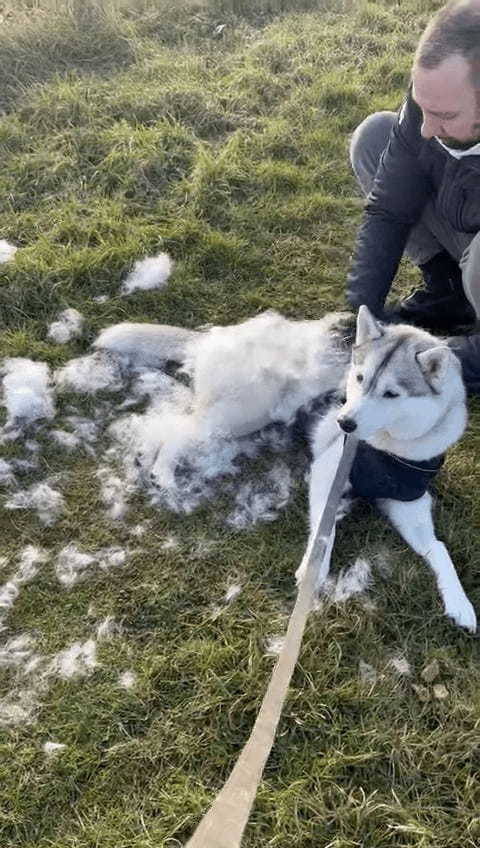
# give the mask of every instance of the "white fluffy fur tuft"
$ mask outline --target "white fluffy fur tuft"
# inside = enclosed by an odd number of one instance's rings
[[[148,290],[160,288],[164,286],[168,280],[172,271],[173,265],[172,261],[169,255],[165,253],[161,253],[153,257],[148,257],[135,263],[133,270],[127,277],[122,285],[122,293],[127,294],[137,290]]]

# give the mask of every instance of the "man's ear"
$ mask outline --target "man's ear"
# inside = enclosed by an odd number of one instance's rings
[[[382,337],[384,333],[382,329],[369,310],[367,306],[361,305],[358,312],[356,330],[356,337],[355,344],[359,346],[369,341],[373,341]]]
[[[427,350],[416,354],[416,359],[427,382],[434,384],[440,383],[443,379],[446,373],[451,360],[451,352],[449,348],[444,345],[438,345]]]

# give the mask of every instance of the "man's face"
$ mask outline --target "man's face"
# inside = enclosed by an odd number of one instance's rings
[[[428,69],[415,65],[413,69],[413,97],[423,112],[422,136],[426,138],[437,137],[450,147],[468,147],[480,141],[480,91],[476,92],[470,78],[470,66],[463,56],[454,53],[434,69]]]

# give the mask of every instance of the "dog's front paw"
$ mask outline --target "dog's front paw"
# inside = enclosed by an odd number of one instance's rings
[[[477,632],[477,620],[475,611],[471,603],[463,593],[444,599],[445,612],[447,616],[451,617],[458,626],[472,633]]]

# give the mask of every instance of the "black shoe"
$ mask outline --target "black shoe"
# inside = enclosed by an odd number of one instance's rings
[[[452,331],[461,327],[471,326],[475,321],[475,313],[465,295],[463,288],[461,270],[458,265],[446,251],[442,251],[420,267],[424,280],[424,287],[415,290],[399,305],[398,314],[403,321],[428,329],[443,332]]]

